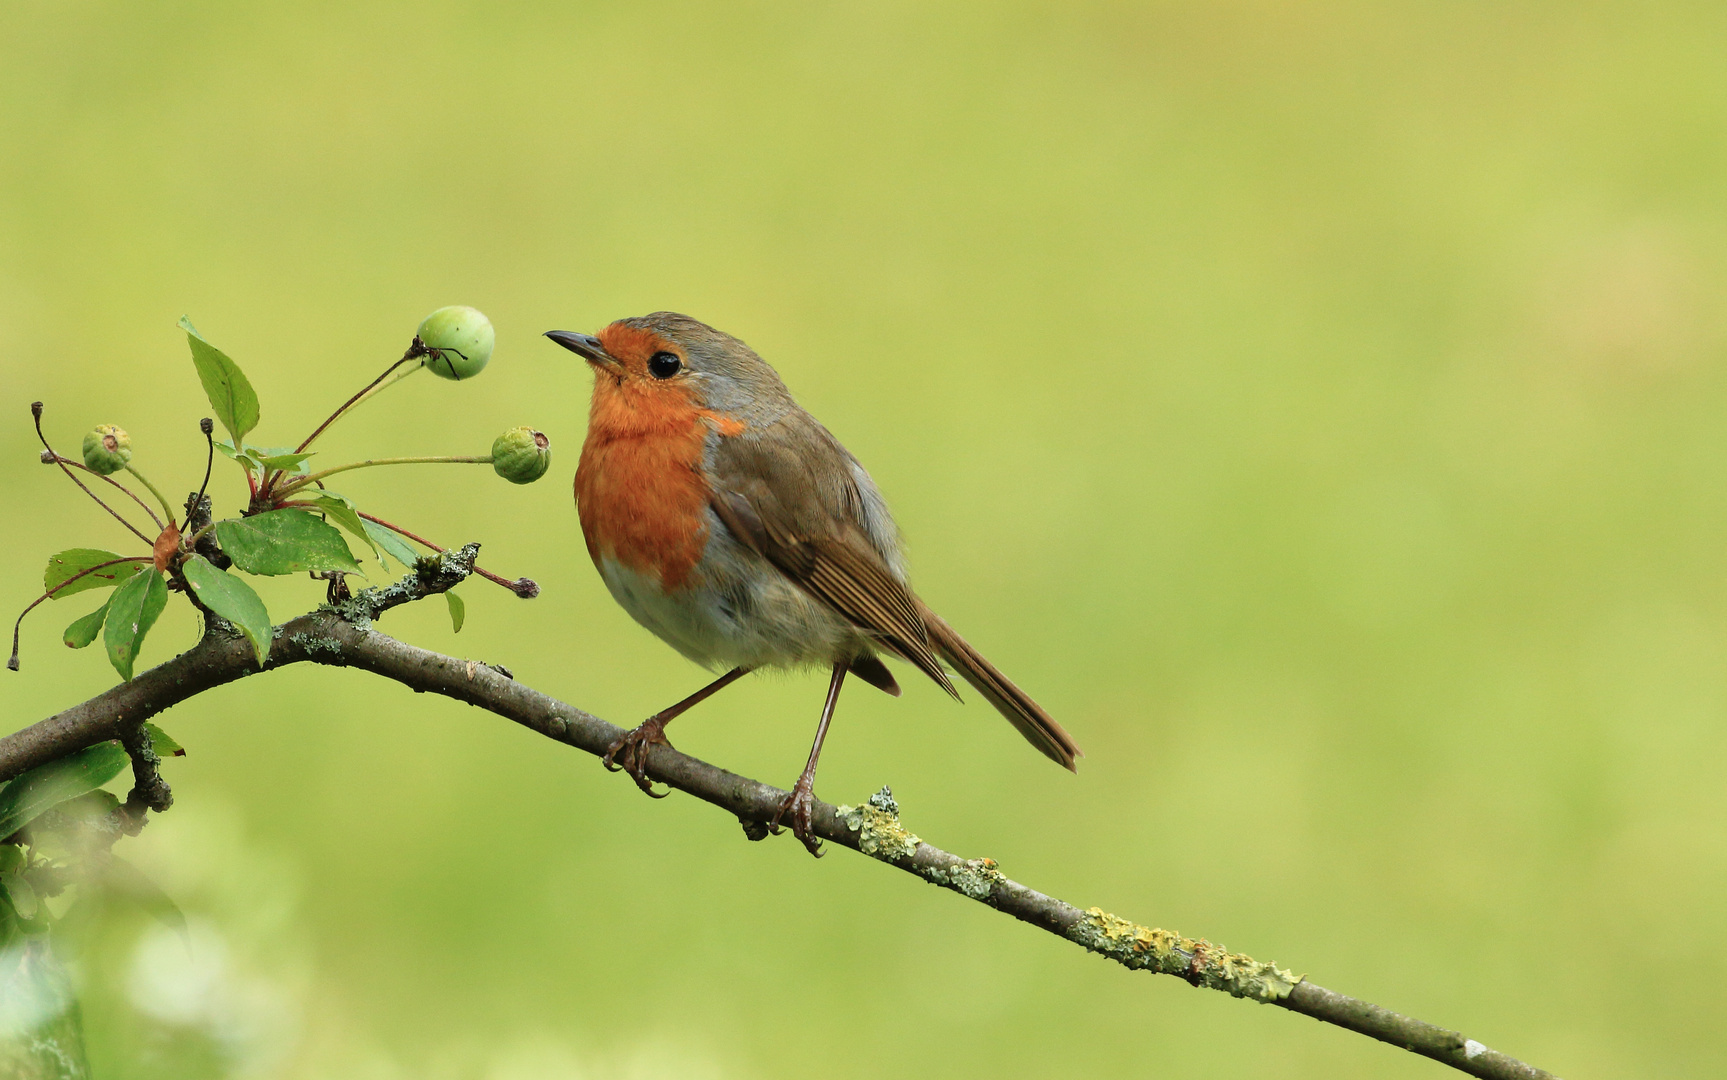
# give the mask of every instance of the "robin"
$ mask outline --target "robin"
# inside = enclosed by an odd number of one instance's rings
[[[820,666],[831,669],[830,682],[807,764],[769,828],[777,834],[784,819],[812,854],[821,854],[812,829],[814,775],[842,684],[849,673],[895,697],[901,691],[881,655],[908,661],[958,700],[943,660],[1003,714],[1033,746],[1071,771],[1080,750],[1065,730],[922,602],[909,587],[899,533],[882,496],[864,468],[831,433],[795,402],[775,371],[744,342],[683,314],[662,312],[612,322],[596,336],[557,330],[544,335],[587,360],[595,374],[589,426],[573,487],[587,549],[613,597],[633,618],[690,659],[724,675],[620,737],[603,756],[606,768],[626,770],[644,792],[657,797],[645,772],[650,747],[670,744],[663,733],[668,722],[754,669]]]

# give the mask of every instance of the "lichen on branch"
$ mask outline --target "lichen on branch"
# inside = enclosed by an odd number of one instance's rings
[[[1067,932],[1068,939],[1134,970],[1146,970],[1181,977],[1196,986],[1222,991],[1232,996],[1273,1003],[1287,998],[1305,977],[1266,962],[1261,962],[1201,939],[1191,939],[1171,931],[1144,926],[1092,906]]]

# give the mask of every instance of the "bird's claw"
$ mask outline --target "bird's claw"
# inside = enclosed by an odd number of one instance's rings
[[[602,765],[609,771],[626,771],[641,791],[653,798],[663,798],[671,792],[656,792],[645,772],[649,747],[656,744],[671,747],[670,741],[663,734],[664,722],[655,716],[621,736],[610,744],[602,758]]]
[[[813,836],[813,784],[809,777],[800,777],[791,794],[782,803],[767,827],[770,833],[777,835],[782,831],[781,821],[789,812],[791,816],[790,827],[793,834],[813,856],[820,858],[823,854],[819,838]]]

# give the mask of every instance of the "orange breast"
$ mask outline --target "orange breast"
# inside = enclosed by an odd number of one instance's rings
[[[655,575],[666,592],[684,585],[700,558],[707,536],[705,512],[711,492],[702,472],[703,447],[711,415],[697,406],[688,391],[670,393],[671,387],[644,385],[597,371],[589,427],[575,479],[575,497],[588,550],[597,565],[606,556],[639,573]]]

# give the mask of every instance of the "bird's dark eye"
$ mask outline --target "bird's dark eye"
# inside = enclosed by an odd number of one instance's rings
[[[659,379],[669,378],[681,371],[682,363],[678,356],[672,353],[663,351],[654,354],[649,361],[648,368],[650,374]]]

